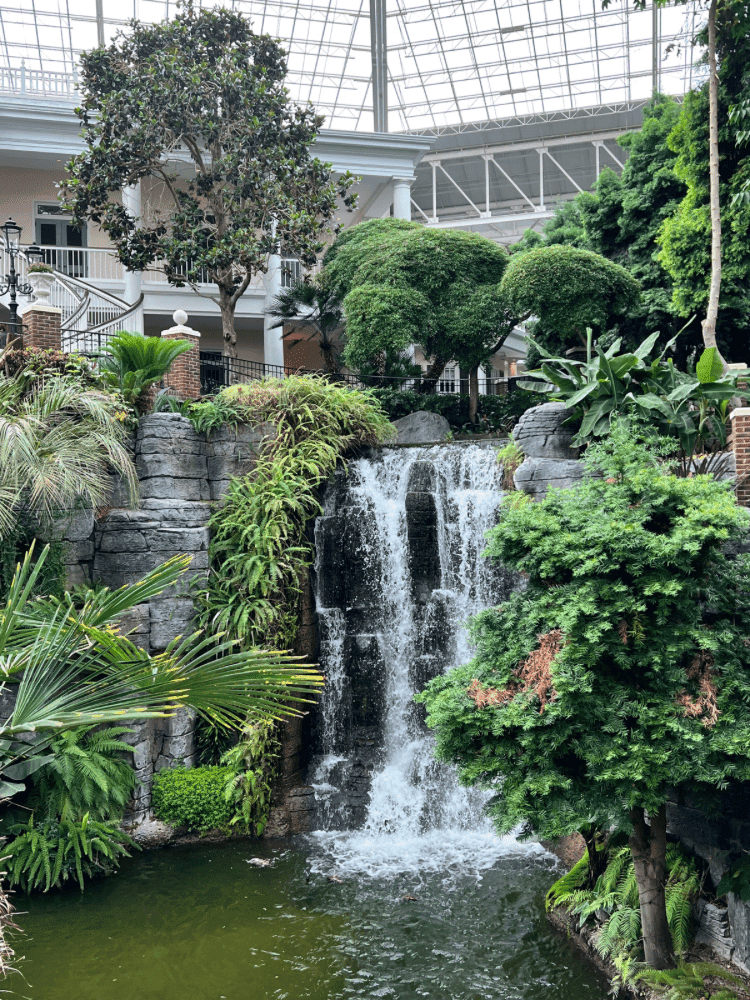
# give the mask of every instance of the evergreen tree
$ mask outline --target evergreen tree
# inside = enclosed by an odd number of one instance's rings
[[[520,823],[542,836],[555,837],[594,827],[627,830],[637,873],[646,963],[660,969],[675,965],[665,909],[666,798],[668,787],[700,783],[718,788],[728,780],[750,778],[750,658],[744,613],[736,614],[743,587],[720,586],[727,564],[720,547],[747,524],[748,513],[737,506],[729,486],[708,476],[676,478],[619,423],[605,445],[588,448],[591,476],[578,489],[552,490],[541,503],[515,493],[506,501],[499,526],[491,532],[488,555],[528,576],[528,587],[474,620],[472,634],[478,649],[474,661],[432,681],[418,699],[427,705],[429,725],[436,730],[438,757],[458,765],[462,781],[498,790],[490,811],[499,830],[509,831]],[[721,613],[708,614],[700,598],[719,582]]]

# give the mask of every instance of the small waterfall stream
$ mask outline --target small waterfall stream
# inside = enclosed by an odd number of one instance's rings
[[[384,449],[378,454],[353,461],[327,490],[324,513],[316,523],[316,598],[321,638],[320,664],[327,678],[318,737],[320,753],[313,765],[312,780],[318,804],[318,840],[335,856],[338,869],[384,873],[393,868],[441,868],[452,863],[490,866],[502,852],[524,850],[513,838],[495,837],[483,812],[485,793],[460,787],[452,769],[435,762],[421,707],[413,704],[413,694],[431,678],[471,657],[465,622],[472,614],[502,601],[520,582],[518,577],[482,558],[486,532],[495,522],[503,472],[496,459],[497,443],[472,443]]]

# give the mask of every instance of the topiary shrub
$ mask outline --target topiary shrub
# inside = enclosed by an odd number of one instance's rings
[[[175,827],[185,826],[189,829],[203,833],[210,829],[228,827],[233,814],[233,806],[225,799],[225,788],[234,775],[233,768],[220,766],[210,766],[188,769],[183,768],[163,769],[155,775],[152,792],[153,809],[157,818]]]

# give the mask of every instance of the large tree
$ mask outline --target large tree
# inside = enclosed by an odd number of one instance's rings
[[[327,284],[343,302],[346,324],[345,362],[358,369],[377,355],[401,351],[417,343],[430,361],[425,384],[432,385],[451,359],[470,370],[472,420],[475,416],[478,391],[478,370],[502,345],[515,323],[498,290],[508,259],[505,250],[485,237],[456,230],[432,230],[419,224],[397,220],[371,220],[342,233],[324,258],[324,276]]]
[[[640,288],[628,271],[599,254],[565,245],[547,245],[513,256],[500,285],[500,294],[509,311],[519,319],[534,316],[545,335],[545,348],[587,345],[587,327],[600,335],[638,305]]]
[[[490,811],[501,831],[522,824],[544,836],[555,837],[579,830],[620,828],[628,832],[637,875],[646,961],[658,969],[675,965],[665,908],[666,797],[669,787],[700,784],[717,787],[729,780],[750,778],[750,660],[745,612],[734,615],[733,597],[746,601],[742,586],[719,588],[724,608],[707,611],[703,591],[726,570],[720,547],[747,524],[747,513],[737,506],[729,486],[710,477],[676,478],[619,424],[606,444],[589,450],[598,478],[590,478],[577,489],[552,490],[541,503],[513,493],[491,538],[488,555],[526,575],[529,584],[499,608],[483,612],[472,625],[478,653],[472,662],[432,681],[420,698],[427,704],[429,725],[436,729],[438,756],[459,766],[462,781],[496,789]]]
[[[269,255],[281,252],[312,265],[339,204],[354,205],[349,172],[335,179],[330,165],[312,156],[310,148],[324,121],[311,106],[294,106],[283,84],[287,69],[284,50],[271,36],[255,34],[244,16],[224,8],[199,11],[189,4],[171,21],[149,26],[132,21],[129,33],[118,35],[111,45],[82,54],[80,83],[83,97],[79,113],[86,150],[71,160],[61,191],[78,224],[88,219],[100,224],[113,243],[123,265],[137,271],[158,263],[172,284],[195,286],[207,278],[216,285],[226,354],[236,356],[235,307],[255,275],[266,271]],[[120,200],[121,190],[145,181],[146,209],[135,219]]]

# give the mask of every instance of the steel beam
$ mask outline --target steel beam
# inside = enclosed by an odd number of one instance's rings
[[[386,0],[370,0],[371,51],[372,73],[372,91],[374,126],[374,132],[388,133],[387,57],[386,8]]]

